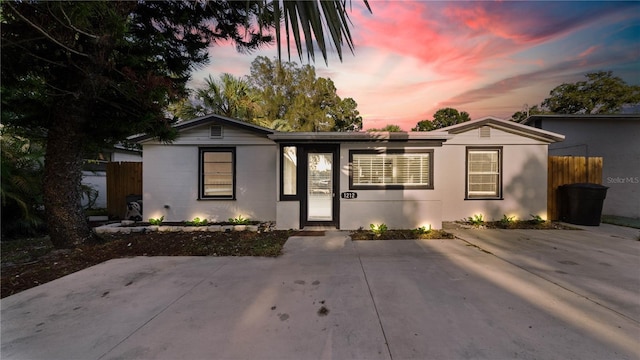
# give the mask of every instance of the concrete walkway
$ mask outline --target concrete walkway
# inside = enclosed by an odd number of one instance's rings
[[[1,300],[1,359],[496,359],[639,359],[640,351],[640,242],[630,237],[598,231],[455,230],[459,239],[416,241],[407,240],[351,242],[345,232],[328,232],[325,237],[292,237],[285,246],[285,255],[278,258],[146,257],[113,260]]]

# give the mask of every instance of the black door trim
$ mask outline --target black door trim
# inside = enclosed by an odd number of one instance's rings
[[[301,171],[297,174],[300,174],[298,186],[300,196],[300,227],[303,228],[306,226],[334,226],[339,230],[339,191],[340,173],[339,148],[339,144],[330,144],[314,145],[299,145],[301,159],[299,159]],[[332,180],[333,184],[332,189],[333,194],[332,203],[332,221],[307,221],[308,196],[307,192],[308,188],[307,184],[308,178],[308,154],[317,152],[332,153],[332,166],[333,176]]]

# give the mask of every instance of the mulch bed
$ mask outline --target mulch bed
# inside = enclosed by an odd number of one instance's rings
[[[453,239],[454,235],[442,230],[433,230],[426,232],[420,232],[416,230],[388,230],[381,233],[377,234],[369,230],[358,230],[350,232],[350,236],[352,240],[393,240],[426,239]]]
[[[548,221],[540,222],[523,220],[521,221],[504,222],[500,221],[488,221],[478,225],[474,225],[464,221],[460,221],[448,223],[446,224],[452,228],[469,229],[501,229],[514,230],[519,229],[542,230],[580,230],[579,228],[573,227],[554,221]]]

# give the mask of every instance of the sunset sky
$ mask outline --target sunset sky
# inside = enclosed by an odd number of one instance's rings
[[[610,70],[630,84],[640,85],[640,2],[580,2],[514,1],[494,2],[384,1],[370,0],[371,15],[358,0],[353,0],[350,14],[355,50],[353,55],[347,51],[342,62],[333,54],[326,66],[320,55],[314,64],[318,76],[332,78],[340,96],[354,98],[363,117],[365,129],[395,124],[407,131],[422,119],[431,119],[435,111],[444,107],[452,107],[469,113],[473,119],[491,115],[506,118],[527,105],[538,105],[556,85],[583,80],[586,73],[601,70]],[[238,54],[232,45],[212,47],[210,65],[194,73],[191,87],[199,87],[210,73],[214,78],[225,72],[238,76],[248,75],[251,61],[257,56],[276,57],[277,53],[275,46],[264,48],[250,54]],[[291,60],[300,63],[298,56],[294,53]]]

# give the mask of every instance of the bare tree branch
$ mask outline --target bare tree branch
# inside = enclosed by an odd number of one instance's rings
[[[7,6],[9,6],[19,18],[26,22],[29,25],[41,33],[47,38],[56,44],[70,52],[83,57],[89,57],[89,55],[78,51],[67,46],[57,40],[47,33],[46,31],[30,21],[18,11],[14,8],[12,4],[8,3],[7,2]]]
[[[64,16],[68,23],[68,27],[79,33],[91,38],[95,40],[99,40],[99,36],[94,35],[79,29],[74,26],[73,25],[70,19],[64,10],[61,3],[60,4],[60,10]],[[55,15],[51,14],[53,15],[55,19]],[[59,19],[58,21],[62,23]]]

